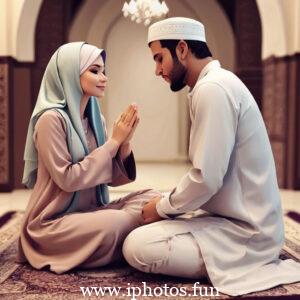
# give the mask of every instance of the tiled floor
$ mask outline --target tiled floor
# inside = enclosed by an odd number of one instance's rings
[[[139,163],[137,166],[137,178],[135,182],[120,187],[110,188],[111,198],[112,200],[129,192],[141,189],[150,188],[156,189],[162,191],[168,191],[174,187],[184,173],[191,167],[189,164],[181,163]],[[11,193],[0,193],[0,216],[5,212],[13,210],[25,210],[31,191],[27,190],[15,190]],[[300,211],[300,191],[282,190],[281,189],[282,203],[284,210],[295,210]]]

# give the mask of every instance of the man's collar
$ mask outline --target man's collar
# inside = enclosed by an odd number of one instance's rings
[[[219,61],[217,60],[213,60],[211,61],[205,65],[205,66],[201,71],[198,77],[197,81],[195,85],[192,89],[190,89],[188,96],[192,96],[195,90],[195,88],[201,79],[206,76],[207,73],[212,70],[217,68],[221,68],[221,65]]]

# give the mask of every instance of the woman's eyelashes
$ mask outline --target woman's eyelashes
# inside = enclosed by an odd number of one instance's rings
[[[105,74],[105,73],[104,69],[91,69],[90,72],[92,72],[92,73],[97,75],[101,73]]]
[[[98,74],[99,72],[99,70],[93,69],[91,69],[90,72],[92,72],[94,74]]]

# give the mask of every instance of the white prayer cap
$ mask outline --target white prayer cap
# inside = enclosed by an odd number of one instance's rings
[[[193,40],[206,42],[204,25],[198,21],[189,18],[179,17],[172,17],[174,18],[169,18],[155,23],[150,26],[148,30],[148,43],[158,40]]]

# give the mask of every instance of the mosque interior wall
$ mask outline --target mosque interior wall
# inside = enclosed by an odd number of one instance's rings
[[[254,95],[262,112],[267,127],[275,159],[279,186],[283,188],[300,189],[300,123],[299,118],[300,88],[298,84],[300,75],[300,11],[299,1],[293,0],[284,1],[272,0],[273,6],[268,6],[268,1],[263,0],[225,1],[227,0],[211,1],[206,8],[212,10],[217,5],[216,14],[223,12],[226,18],[224,22],[228,28],[228,40],[232,33],[233,39],[228,45],[227,54],[220,59],[228,63],[226,67],[236,72],[246,84]],[[98,19],[105,10],[106,0],[99,1],[99,10],[95,17],[93,25],[90,29],[82,11],[89,8],[79,0],[69,0],[65,1],[53,0],[35,1],[30,0],[14,1],[2,0],[0,4],[0,122],[0,191],[6,191],[15,188],[22,188],[21,179],[23,168],[23,152],[29,118],[35,102],[43,73],[50,56],[61,44],[78,37],[86,36],[94,42],[97,37]],[[181,125],[173,130],[181,134],[173,138],[178,147],[173,157],[186,159],[188,144],[188,115],[184,100],[185,91],[169,101],[174,100],[177,106],[173,113],[173,121],[179,118]],[[34,49],[26,48],[26,36],[20,37],[18,26],[29,24],[33,27]],[[113,27],[104,29],[101,39],[112,51],[116,51],[116,40],[109,34],[114,32]],[[33,22],[23,21],[24,5],[37,5],[31,10],[39,17]],[[187,0],[176,6],[176,1],[172,2],[173,8],[178,10],[182,9],[188,14],[195,1]],[[210,39],[217,57],[222,52],[222,41],[217,36]],[[109,114],[109,123],[116,113],[107,106],[103,110]],[[116,11],[114,21],[120,20],[114,24],[118,26],[123,24]],[[95,9],[95,1],[86,0],[90,8]],[[82,27],[74,25],[82,16]],[[113,5],[117,6],[124,2],[119,0]],[[215,16],[210,20],[204,20],[212,24]],[[125,87],[114,85],[121,91]],[[78,28],[78,36],[74,32],[74,28]],[[200,13],[194,9],[196,15],[200,17]],[[26,8],[26,17],[30,17]],[[144,153],[140,158],[145,159]],[[150,64],[146,70],[150,71]],[[278,20],[274,22],[275,15]],[[156,159],[150,156],[150,160]],[[22,54],[22,44],[24,49]]]

